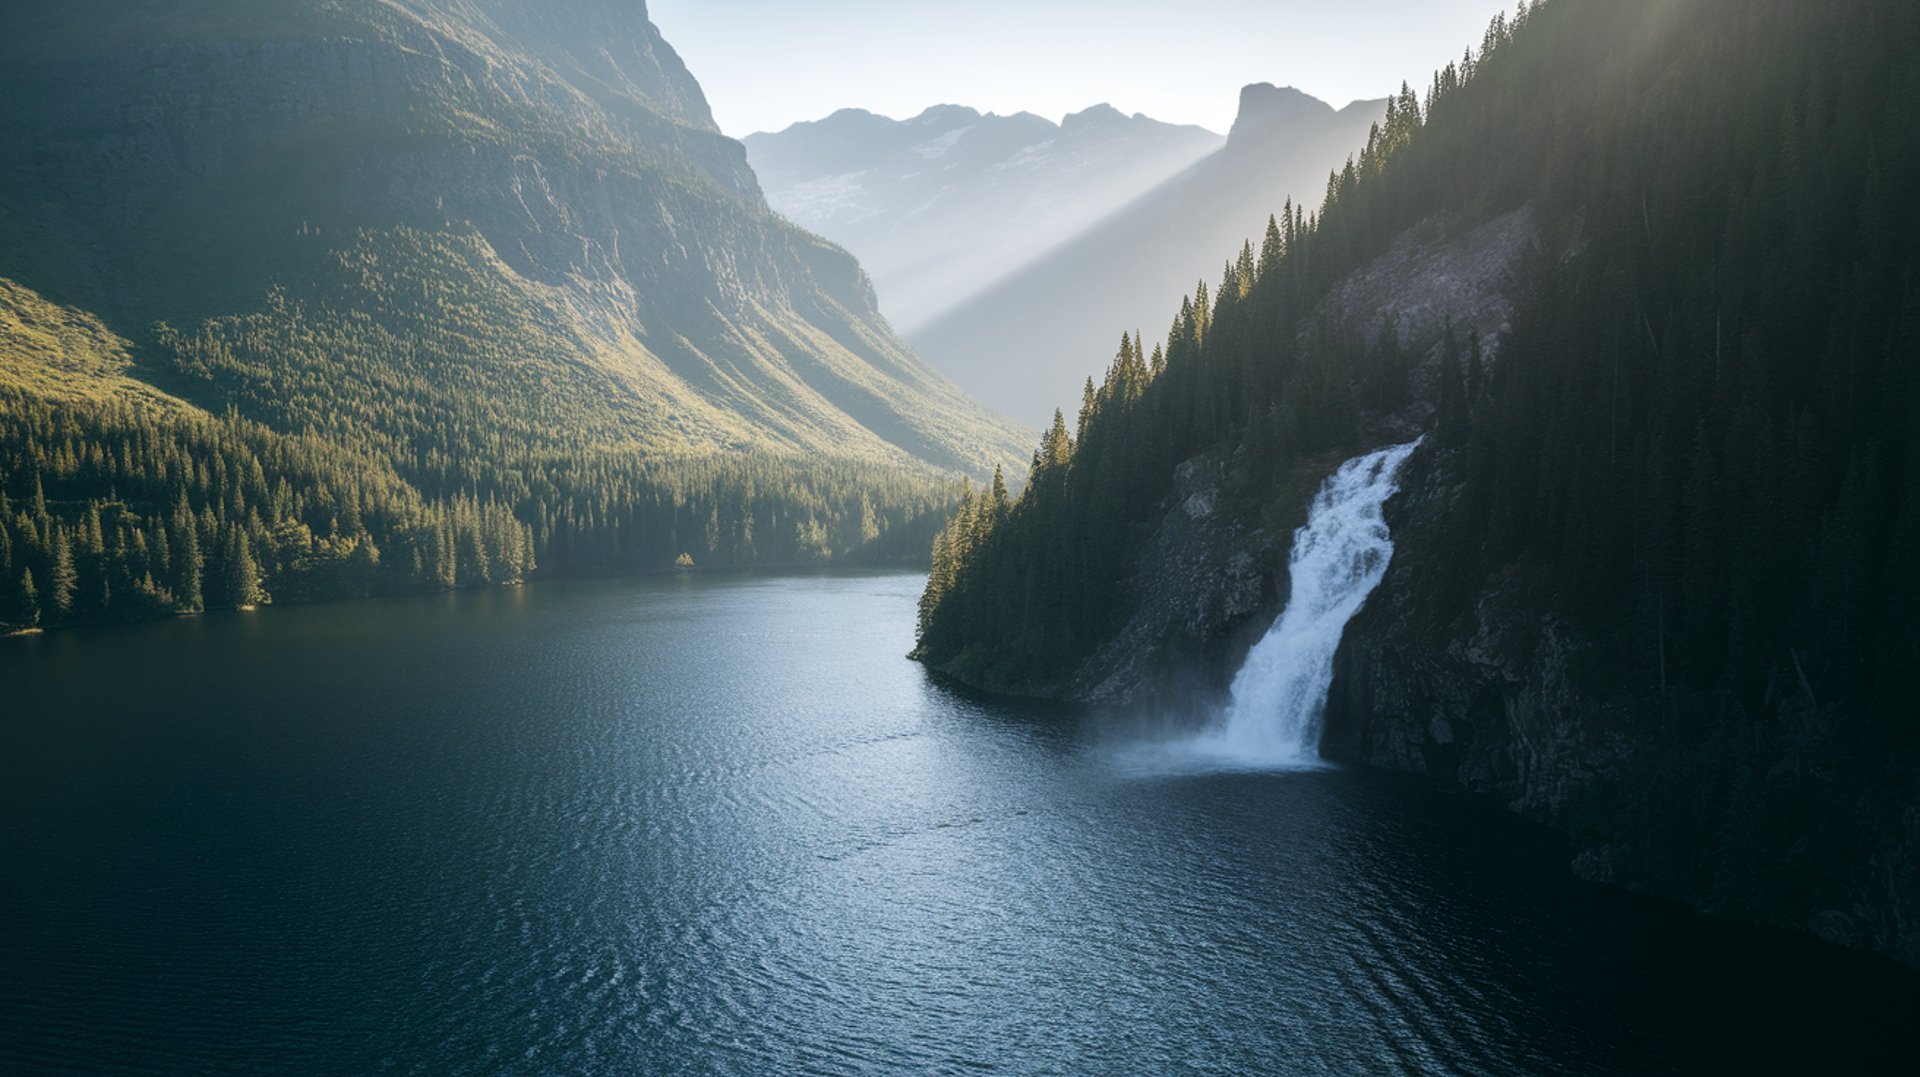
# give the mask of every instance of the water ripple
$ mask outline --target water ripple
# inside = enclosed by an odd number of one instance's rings
[[[516,595],[425,601],[281,611],[232,628],[216,617],[111,635],[44,637],[19,683],[28,728],[0,757],[0,850],[15,884],[0,892],[0,1070],[11,1072],[896,1074],[1639,1073],[1696,1070],[1701,1051],[1780,1028],[1783,1004],[1858,1044],[1891,1037],[1917,1003],[1911,982],[1745,945],[1703,950],[1700,927],[1662,908],[1570,882],[1562,853],[1525,825],[1430,791],[1346,770],[1185,767],[1075,737],[1080,716],[951,696],[899,657],[914,614],[911,576],[534,586]],[[214,684],[197,671],[219,654],[238,656]],[[0,651],[0,675],[19,673],[27,650]],[[97,668],[126,670],[125,684],[99,684]],[[1767,1061],[1795,1057],[1774,1035]]]

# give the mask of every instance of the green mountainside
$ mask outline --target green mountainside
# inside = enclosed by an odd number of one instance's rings
[[[0,256],[0,376],[9,434],[0,444],[1,523],[14,550],[0,566],[0,623],[54,622],[200,606],[151,549],[185,497],[208,573],[241,545],[277,597],[324,597],[342,589],[294,581],[312,549],[380,551],[380,569],[344,591],[490,582],[541,572],[659,567],[688,554],[699,564],[804,562],[833,557],[917,558],[965,476],[1019,464],[1027,434],[982,409],[908,352],[877,313],[867,279],[850,256],[769,211],[740,146],[715,129],[699,88],[636,2],[468,0],[83,0],[0,11]],[[96,601],[48,599],[67,559]],[[492,541],[484,559],[447,550]]]
[[[1894,0],[1808,5],[1788,0],[1551,0],[1497,21],[1477,51],[1438,74],[1424,100],[1404,94],[1361,156],[1333,177],[1319,215],[1285,212],[1211,291],[1191,297],[1160,351],[1130,339],[1078,421],[1047,436],[1023,497],[975,499],[941,538],[923,611],[920,656],[968,681],[1004,690],[1082,696],[1116,643],[1202,668],[1214,686],[1285,600],[1284,536],[1301,522],[1313,486],[1343,458],[1427,434],[1388,513],[1398,547],[1387,577],[1342,642],[1322,748],[1330,756],[1440,775],[1555,824],[1575,842],[1582,872],[1920,961],[1920,633],[1920,370],[1920,126],[1919,8]],[[1251,599],[1224,590],[1237,576],[1249,579]]]

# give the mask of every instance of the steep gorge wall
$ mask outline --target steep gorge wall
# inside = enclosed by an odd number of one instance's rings
[[[1831,942],[1883,952],[1920,965],[1920,792],[1895,759],[1865,767],[1834,741],[1817,702],[1803,684],[1778,686],[1774,721],[1757,726],[1719,693],[1663,691],[1629,674],[1636,661],[1557,616],[1548,579],[1536,566],[1509,564],[1484,577],[1462,576],[1452,516],[1463,486],[1461,454],[1439,450],[1420,457],[1388,511],[1397,556],[1380,588],[1350,626],[1338,656],[1321,751],[1331,759],[1420,774],[1479,793],[1566,836],[1579,876],[1678,899],[1708,912],[1808,931]]]

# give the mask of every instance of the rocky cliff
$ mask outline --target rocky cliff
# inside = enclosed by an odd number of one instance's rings
[[[1330,759],[1419,774],[1481,794],[1564,834],[1580,876],[1680,898],[1709,911],[1807,930],[1826,939],[1920,961],[1920,814],[1908,774],[1893,760],[1882,775],[1862,774],[1834,748],[1812,688],[1803,680],[1776,686],[1782,729],[1737,743],[1677,740],[1667,727],[1698,724],[1725,704],[1702,693],[1650,691],[1623,672],[1636,666],[1610,641],[1594,638],[1561,615],[1545,567],[1515,560],[1484,571],[1462,547],[1460,509],[1467,494],[1465,449],[1432,440],[1409,464],[1387,513],[1397,552],[1380,587],[1350,625],[1337,657],[1321,752]],[[1247,460],[1209,453],[1176,468],[1172,491],[1152,515],[1125,588],[1127,618],[1069,677],[1027,691],[1203,722],[1246,653],[1286,604],[1288,550],[1316,486],[1343,458],[1337,453],[1300,461],[1256,487],[1247,482]],[[1433,430],[1445,327],[1481,341],[1485,364],[1527,360],[1500,352],[1529,260],[1574,258],[1584,246],[1578,216],[1548,229],[1525,207],[1451,236],[1435,221],[1413,229],[1330,292],[1319,317],[1358,333],[1389,323],[1414,350],[1406,407],[1370,416],[1359,451]],[[1852,828],[1821,821],[1785,822],[1768,804],[1784,796],[1804,803],[1851,802]],[[1702,846],[1701,831],[1722,839]]]
[[[504,342],[516,321],[557,329],[520,349],[554,356],[556,384],[593,371],[583,396],[604,397],[607,378],[623,386],[632,410],[656,415],[623,436],[668,451],[770,447],[924,463],[982,474],[1022,459],[1025,437],[913,357],[879,316],[866,276],[847,253],[790,225],[768,209],[741,145],[715,130],[700,88],[636,2],[581,0],[536,4],[504,0],[276,0],[256,7],[202,0],[164,18],[138,0],[91,0],[71,9],[9,13],[0,134],[26,151],[0,178],[0,219],[25,240],[0,251],[0,274],[100,315],[135,340],[156,319],[186,326],[259,311],[265,291],[278,284],[291,304],[355,310],[388,327],[422,313],[391,279],[418,271],[470,293],[489,290],[505,308],[478,312]],[[413,253],[422,248],[459,247],[459,266],[426,268]]]
[[[1138,561],[1138,570],[1125,584],[1130,615],[1122,627],[1067,679],[1042,691],[1089,701],[1166,705],[1223,687],[1242,655],[1284,606],[1287,593],[1286,567],[1293,531],[1303,523],[1314,491],[1344,457],[1326,452],[1292,463],[1279,475],[1257,483],[1250,478],[1245,460],[1211,454],[1189,460],[1174,471],[1174,489],[1159,509]],[[1345,279],[1321,307],[1325,336],[1375,336],[1388,324],[1421,353],[1409,372],[1411,406],[1370,416],[1370,439],[1380,445],[1411,439],[1430,426],[1441,339],[1448,325],[1480,337],[1491,361],[1510,313],[1512,290],[1521,260],[1547,242],[1531,209],[1525,207],[1453,236],[1434,221],[1401,236],[1390,251]]]
[[[1613,642],[1587,635],[1553,611],[1539,566],[1511,563],[1485,576],[1463,575],[1454,519],[1464,489],[1462,453],[1438,450],[1418,457],[1387,511],[1397,550],[1386,579],[1351,624],[1338,654],[1321,752],[1332,759],[1421,774],[1484,795],[1565,835],[1579,876],[1681,899],[1706,911],[1808,931],[1834,943],[1877,950],[1920,965],[1920,807],[1911,772],[1896,758],[1865,769],[1846,756],[1805,679],[1775,686],[1776,728],[1702,738],[1676,733],[1676,727],[1710,724],[1728,705],[1717,693],[1649,690],[1622,675],[1626,662]]]

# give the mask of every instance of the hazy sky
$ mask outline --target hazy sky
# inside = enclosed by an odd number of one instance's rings
[[[1293,85],[1338,107],[1356,99],[1384,96],[1404,79],[1424,87],[1434,70],[1479,41],[1500,0],[799,0],[649,0],[651,16],[703,85],[721,129],[737,137],[856,106],[902,119],[936,103],[956,103],[1001,113],[1029,110],[1054,119],[1100,101],[1172,122],[1199,123],[1222,133],[1231,125],[1240,86],[1254,81]]]

